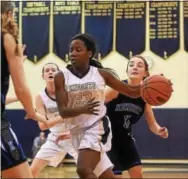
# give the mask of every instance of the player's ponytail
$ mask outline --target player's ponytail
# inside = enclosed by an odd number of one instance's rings
[[[94,59],[90,59],[89,64],[90,66],[94,66],[94,67],[103,69],[109,72],[114,76],[119,79],[120,79],[118,75],[115,70],[111,69],[112,68],[103,67],[103,65],[98,61]]]

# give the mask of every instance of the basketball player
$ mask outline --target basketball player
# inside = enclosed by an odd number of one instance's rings
[[[1,61],[2,65],[1,88],[1,145],[1,156],[2,163],[1,167],[2,173],[2,178],[33,178],[28,164],[27,159],[15,134],[12,129],[9,122],[6,117],[5,110],[5,104],[7,92],[9,88],[9,76],[11,76],[16,94],[18,98],[21,102],[24,107],[28,117],[35,120],[39,120],[44,122],[47,120],[42,116],[35,112],[32,101],[31,95],[27,85],[24,73],[23,64],[23,59],[26,58],[23,54],[24,48],[22,45],[17,45],[16,42],[18,38],[18,32],[17,25],[13,18],[13,14],[14,6],[11,2],[7,1],[3,1],[1,4]]]
[[[106,90],[107,113],[110,119],[112,126],[112,136],[113,134],[112,143],[112,147],[110,152],[107,153],[114,165],[114,174],[121,175],[123,170],[127,170],[131,178],[142,178],[142,166],[139,154],[136,148],[135,141],[132,136],[131,129],[133,124],[137,123],[143,114],[144,114],[148,125],[151,131],[157,135],[163,138],[168,138],[168,131],[166,127],[161,127],[156,121],[152,109],[150,105],[145,103],[141,97],[137,98],[132,98],[126,95],[123,95],[118,92],[110,88]],[[148,65],[145,59],[141,56],[137,55],[132,58],[128,63],[126,71],[128,76],[128,80],[123,81],[132,86],[139,85],[143,79],[149,75],[148,69]]]
[[[46,83],[46,87],[36,96],[35,104],[36,104],[37,111],[45,116],[47,116],[48,120],[47,125],[48,127],[42,123],[38,123],[41,130],[45,130],[49,128],[50,132],[48,135],[46,143],[42,145],[42,146],[35,157],[32,163],[31,167],[32,173],[35,178],[38,177],[39,174],[47,165],[55,167],[64,159],[67,153],[71,155],[75,160],[77,163],[77,153],[73,148],[71,139],[64,140],[56,144],[56,138],[60,135],[67,135],[71,133],[65,129],[65,125],[64,121],[60,116],[58,112],[58,110],[55,98],[54,76],[59,70],[59,67],[54,63],[48,63],[46,64],[45,64],[42,70],[42,76]]]
[[[99,69],[92,66],[95,60],[91,60],[96,51],[96,45],[92,37],[86,34],[79,34],[72,38],[69,48],[69,56],[71,64],[56,74],[55,79],[55,83],[56,99],[61,117],[65,119],[66,126],[70,129],[74,148],[77,149],[78,153],[77,172],[80,178],[113,178],[114,176],[111,169],[113,165],[108,158],[105,152],[111,149],[111,129],[109,120],[106,116],[105,98],[104,92],[106,84],[118,91],[124,94],[136,97],[140,96],[140,87],[133,88],[125,83],[119,81],[108,69]]]

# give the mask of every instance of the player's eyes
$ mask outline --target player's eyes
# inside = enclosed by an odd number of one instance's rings
[[[138,67],[142,68],[144,66],[142,65],[138,65]]]
[[[77,52],[81,52],[83,50],[81,48],[77,48],[75,49],[71,48],[70,47],[69,52],[73,52],[75,50]]]
[[[75,50],[78,52],[81,52],[83,50],[79,48]]]

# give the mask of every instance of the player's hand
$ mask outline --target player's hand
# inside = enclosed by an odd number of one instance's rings
[[[158,132],[158,135],[161,137],[166,139],[166,137],[167,139],[169,135],[168,130],[166,127],[161,127]]]
[[[63,140],[70,139],[71,139],[71,136],[70,132],[68,133],[66,133],[58,135],[56,139],[55,138],[55,143],[58,144],[58,142]]]
[[[48,126],[47,122],[48,122],[45,116],[37,112],[35,112],[35,113],[31,115],[27,114],[25,117],[25,119],[32,119],[38,122],[41,122],[45,124],[47,128]]]
[[[91,114],[98,115],[99,113],[99,109],[95,109],[100,106],[100,102],[98,101],[94,101],[95,98],[93,98],[89,100],[82,108],[84,114]]]

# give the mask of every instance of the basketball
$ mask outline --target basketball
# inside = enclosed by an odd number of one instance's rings
[[[153,106],[159,106],[164,104],[169,100],[171,96],[173,91],[172,86],[172,82],[171,84],[170,80],[165,77],[161,75],[151,75],[145,79],[141,85],[141,96],[145,102]]]

